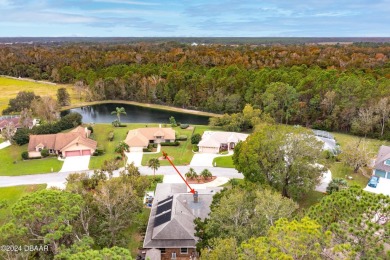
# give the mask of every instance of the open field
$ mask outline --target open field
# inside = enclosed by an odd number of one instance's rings
[[[19,91],[28,91],[33,92],[37,95],[43,96],[48,95],[56,99],[56,94],[58,89],[63,87],[67,88],[68,91],[71,96],[71,102],[74,103],[78,101],[76,98],[76,94],[73,89],[70,85],[55,84],[55,85],[48,83],[42,83],[28,80],[8,78],[9,77],[0,77],[0,87],[1,91],[0,100],[0,113],[7,107],[10,99],[15,98]]]
[[[11,209],[13,205],[14,204],[22,197],[28,194],[36,191],[41,190],[46,188],[46,184],[42,184],[40,185],[29,185],[17,186],[0,188],[0,200],[1,204],[5,202],[5,207],[0,209],[0,225],[2,225],[5,221],[7,217],[11,212]]]
[[[53,168],[53,172],[57,172],[61,169],[63,162],[56,159],[56,157],[50,157],[42,159],[22,160],[21,155],[22,151],[27,151],[27,145],[19,146],[15,144],[0,150],[0,159],[1,163],[0,170],[0,176],[14,176],[34,174],[45,173],[50,173]]]

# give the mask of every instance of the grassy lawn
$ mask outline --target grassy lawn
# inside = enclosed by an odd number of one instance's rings
[[[20,154],[24,151],[27,151],[27,144],[22,146],[14,145],[8,147],[0,150],[1,165],[0,170],[0,176],[15,176],[32,174],[45,173],[50,173],[53,168],[53,172],[57,172],[61,169],[63,162],[58,160],[54,157],[42,159],[29,160],[23,161]]]
[[[299,206],[303,209],[307,209],[311,206],[319,202],[322,198],[326,196],[326,195],[320,192],[316,191],[313,190],[307,194],[298,201]]]
[[[172,162],[176,165],[188,165],[190,162],[193,156],[191,140],[191,136],[194,129],[182,129],[179,127],[172,128],[180,135],[187,135],[187,141],[180,141],[180,145],[175,147],[176,146],[162,146],[160,150],[166,152],[170,156],[174,158]],[[147,165],[148,161],[152,158],[157,158],[162,156],[161,152],[160,154],[143,154],[142,165]],[[165,166],[170,166],[169,161],[165,160],[160,161],[160,165]],[[199,126],[195,126],[195,130],[196,128]]]
[[[223,156],[221,157],[216,157],[213,161],[213,165],[215,165],[217,167],[230,168],[234,168],[233,159],[232,161],[232,156]]]
[[[336,162],[332,164],[331,165],[330,169],[332,173],[332,178],[339,178],[346,179],[348,183],[349,186],[353,185],[357,185],[363,188],[367,185],[369,179],[359,172],[357,173],[353,173],[353,169],[350,167],[341,162]],[[351,180],[345,177],[348,176],[352,176]]]
[[[137,219],[137,221],[132,224],[129,228],[125,230],[126,237],[127,237],[129,241],[127,245],[129,250],[130,250],[134,260],[138,253],[138,249],[142,247],[142,245],[150,213],[150,209],[148,208],[144,208],[142,212],[143,213],[138,214]]]
[[[68,91],[71,96],[71,103],[79,102],[76,98],[76,94],[73,89],[70,85],[63,85],[59,84],[55,85],[30,81],[8,78],[4,77],[0,77],[0,86],[1,90],[0,103],[0,112],[5,109],[8,105],[9,100],[16,97],[17,93],[20,91],[29,91],[33,92],[37,95],[43,96],[48,95],[56,98],[56,94],[58,89],[63,87],[67,88]]]
[[[33,192],[44,189],[46,188],[46,184],[42,184],[40,185],[26,185],[20,186],[6,187],[0,188],[0,201],[5,202],[6,204],[5,208],[0,209],[0,225],[4,223],[7,217],[11,212],[12,205],[16,203],[21,197]]]
[[[92,156],[90,161],[89,168],[92,169],[100,169],[104,161],[114,159],[119,154],[115,153],[115,148],[120,141],[124,141],[126,137],[129,130],[144,127],[147,125],[143,123],[135,123],[133,124],[129,124],[125,127],[114,127],[110,124],[97,124],[93,125],[94,132],[92,137],[98,142],[98,148],[103,150],[106,152],[100,156]],[[114,139],[111,143],[108,139],[108,135],[110,131],[114,131]],[[158,127],[158,124],[148,124],[147,123],[148,127]]]

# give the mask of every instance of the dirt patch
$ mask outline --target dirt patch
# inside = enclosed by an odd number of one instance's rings
[[[212,176],[211,178],[206,179],[206,180],[202,178],[196,179],[192,179],[186,178],[186,181],[190,184],[201,184],[208,183],[216,179],[217,178],[216,176]]]
[[[193,130],[195,128],[192,126],[188,126],[190,127],[186,128],[186,130]]]

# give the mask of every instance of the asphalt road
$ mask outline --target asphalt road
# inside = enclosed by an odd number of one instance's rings
[[[0,176],[0,187],[5,187],[21,185],[39,184],[62,183],[66,182],[67,176],[74,172],[60,172],[62,173],[57,173],[37,174],[33,175],[13,176]],[[243,178],[243,175],[233,168],[206,167],[195,166],[191,168],[193,168],[198,174],[204,169],[208,169],[213,175],[218,177],[237,178]],[[173,175],[177,174],[175,170],[172,166],[162,166],[156,171],[156,175]],[[153,175],[153,170],[145,166],[140,166],[139,169],[142,175]],[[177,166],[176,168],[184,175],[188,171],[190,167],[188,166]],[[119,175],[119,171],[114,171],[114,177]],[[91,174],[94,172],[90,170],[88,171],[82,171]]]

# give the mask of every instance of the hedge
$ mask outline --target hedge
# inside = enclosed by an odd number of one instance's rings
[[[181,124],[180,127],[181,129],[185,129],[189,127],[189,124]]]
[[[180,135],[175,139],[178,141],[187,141],[187,135]]]
[[[163,142],[159,144],[162,146],[178,146],[181,144],[177,141],[173,142]]]

